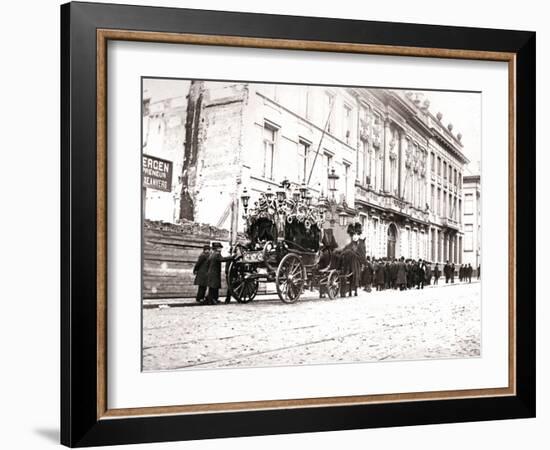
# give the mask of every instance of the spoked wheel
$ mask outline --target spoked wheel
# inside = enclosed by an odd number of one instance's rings
[[[276,287],[279,298],[286,303],[293,303],[297,301],[302,293],[306,277],[305,269],[299,256],[289,252],[280,262],[276,272]]]
[[[259,283],[258,279],[249,277],[251,275],[256,273],[255,267],[246,269],[244,265],[234,261],[230,265],[227,278],[228,287],[232,296],[240,303],[247,303],[253,300],[257,294]]]
[[[338,295],[339,290],[340,286],[340,276],[337,270],[331,270],[328,276],[327,280],[327,284],[326,288],[328,296],[333,301]]]

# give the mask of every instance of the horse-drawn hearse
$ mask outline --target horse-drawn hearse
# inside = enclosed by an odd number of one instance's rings
[[[248,209],[246,193],[244,197],[247,243],[235,245],[232,250],[233,259],[227,272],[227,284],[231,294],[239,303],[251,302],[257,294],[260,281],[274,283],[279,298],[286,303],[297,302],[305,289],[318,289],[321,295],[333,299],[338,295],[342,274],[331,255],[332,247],[325,245],[321,250],[322,226],[324,219],[324,211],[321,205],[311,205],[311,198],[297,191],[292,195],[287,195],[288,185],[283,184],[281,190],[274,194],[269,191],[261,194],[259,199]]]

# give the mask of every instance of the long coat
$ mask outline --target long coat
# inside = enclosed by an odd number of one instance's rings
[[[212,252],[208,260],[208,272],[207,276],[208,280],[208,287],[213,288],[221,288],[221,262],[231,260],[231,258],[223,258],[219,252]]]
[[[378,263],[375,267],[375,276],[376,284],[384,284],[385,282],[385,267],[383,263]]]
[[[407,273],[406,266],[404,262],[398,262],[397,265],[397,275],[396,284],[400,286],[401,285],[406,285],[407,283]]]
[[[203,286],[207,286],[208,282],[208,264],[209,254],[206,252],[202,252],[199,256],[197,261],[193,269],[193,274],[195,275],[194,284],[195,285]]]
[[[372,284],[373,280],[373,265],[369,262],[371,261],[367,261],[365,264],[363,272],[363,284],[368,285]]]

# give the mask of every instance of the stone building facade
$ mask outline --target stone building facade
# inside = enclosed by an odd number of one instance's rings
[[[463,211],[463,228],[464,236],[463,263],[470,264],[476,272],[481,262],[481,184],[479,175],[467,175],[463,177],[464,208]]]
[[[321,195],[330,197],[334,204],[324,228],[332,228],[338,244],[342,246],[349,240],[345,231],[349,222],[362,222],[368,254],[378,257],[410,257],[442,262],[449,260],[460,263],[462,259],[462,174],[468,161],[462,151],[461,135],[453,133],[452,125],[443,126],[441,114],[434,116],[422,95],[398,90],[198,81],[191,81],[187,95],[185,113],[178,112],[185,124],[184,131],[180,130],[178,148],[182,153],[173,197],[178,203],[174,216],[176,221],[185,219],[229,229],[233,234],[243,230],[241,196],[245,186],[253,201],[270,186],[274,192],[285,177],[296,187],[307,182],[315,202]],[[329,190],[329,173],[333,168],[338,177],[334,198]]]

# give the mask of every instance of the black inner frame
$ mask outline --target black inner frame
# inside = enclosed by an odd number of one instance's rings
[[[88,3],[69,3],[61,6],[61,343],[61,443],[68,446],[84,446],[339,430],[378,427],[535,417],[535,93],[535,32],[273,15]],[[271,410],[106,419],[97,420],[97,310],[96,143],[96,32],[98,28],[322,41],[504,52],[516,53],[516,248],[516,350],[516,372],[517,396],[456,399]]]

